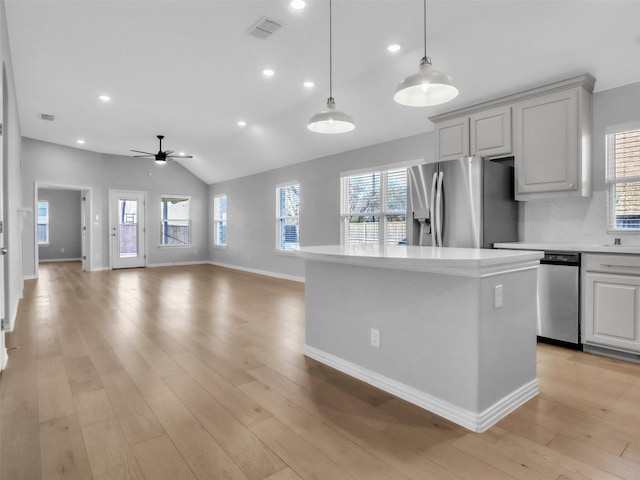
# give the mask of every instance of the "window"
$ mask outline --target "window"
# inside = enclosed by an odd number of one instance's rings
[[[161,196],[161,245],[169,245],[173,246],[180,245],[190,245],[190,232],[189,205],[190,197],[168,196]]]
[[[370,171],[341,177],[341,244],[406,244],[407,181],[407,168],[395,168],[397,169]]]
[[[49,244],[49,201],[38,201],[37,227],[38,235],[38,244]]]
[[[227,246],[227,240],[226,234],[227,230],[227,195],[218,195],[214,197],[214,212],[213,216],[214,226],[214,245],[221,246]]]
[[[608,222],[609,231],[631,231],[640,232],[640,123],[631,125],[630,124],[607,128],[606,145],[607,182],[609,197],[608,213],[609,217]]]
[[[300,202],[300,187],[298,183],[289,184],[278,186],[276,190],[277,196],[277,234],[276,249],[280,251],[291,251],[299,246],[299,224]]]

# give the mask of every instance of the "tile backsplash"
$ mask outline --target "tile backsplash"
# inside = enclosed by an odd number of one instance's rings
[[[523,224],[520,230],[524,237],[520,241],[535,243],[550,243],[607,244],[613,244],[616,237],[621,238],[622,244],[633,245],[640,245],[640,233],[622,233],[608,234],[607,229],[607,191],[594,191],[592,198],[572,197],[524,202],[523,213]]]

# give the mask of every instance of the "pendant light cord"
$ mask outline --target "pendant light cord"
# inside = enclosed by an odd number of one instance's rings
[[[426,0],[423,0],[423,17],[424,24],[423,22],[424,42],[424,55],[420,63],[421,66],[426,64],[430,64],[430,60],[427,56],[427,21],[426,4]]]
[[[329,67],[330,73],[330,99],[332,100],[333,99],[332,92],[332,2],[333,1],[329,0],[329,31],[330,37],[329,41],[330,63]]]

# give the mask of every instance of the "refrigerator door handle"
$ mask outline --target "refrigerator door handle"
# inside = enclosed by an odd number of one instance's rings
[[[431,215],[431,226],[432,242],[432,246],[437,246],[437,232],[438,228],[437,219],[437,214],[435,206],[435,199],[436,195],[437,185],[438,172],[437,171],[433,173],[432,183],[430,205]]]
[[[436,219],[437,227],[437,246],[442,248],[442,228],[443,206],[442,199],[443,191],[442,193],[443,183],[443,172],[441,171],[438,175],[438,179],[436,199],[436,209],[437,215]]]

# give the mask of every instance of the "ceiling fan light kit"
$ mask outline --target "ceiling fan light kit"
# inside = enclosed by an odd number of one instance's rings
[[[335,108],[335,102],[332,92],[332,1],[329,0],[329,61],[330,67],[329,72],[330,88],[329,97],[327,101],[327,109],[313,115],[307,124],[307,128],[312,132],[326,134],[336,134],[349,132],[355,128],[355,124],[351,116]]]
[[[432,69],[431,60],[426,53],[426,0],[423,0],[424,22],[424,55],[421,61],[418,73],[409,76],[398,84],[394,98],[397,103],[408,106],[430,106],[442,104],[454,99],[458,94],[458,89],[452,84],[452,80],[450,76],[436,70]]]
[[[156,135],[159,140],[159,150],[157,153],[153,153],[135,150],[130,150],[133,152],[143,154],[141,155],[135,155],[132,157],[141,158],[154,158],[157,165],[162,165],[166,164],[168,159],[183,158],[193,158],[193,156],[180,154],[178,155],[170,155],[175,151],[171,150],[162,151],[162,141],[164,137],[163,135]]]

